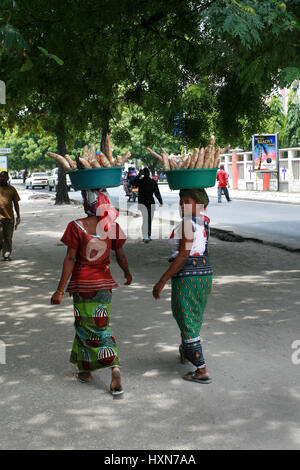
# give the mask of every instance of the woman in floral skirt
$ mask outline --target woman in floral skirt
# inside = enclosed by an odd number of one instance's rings
[[[110,253],[111,249],[115,251],[118,264],[123,270],[127,285],[131,284],[132,279],[123,247],[126,237],[122,230],[115,220],[118,216],[118,211],[110,207],[110,200],[99,190],[87,190],[82,192],[84,200],[84,206],[87,217],[69,223],[61,240],[68,248],[64,261],[61,278],[57,289],[51,299],[51,304],[60,304],[66,285],[71,275],[67,290],[73,296],[75,323],[75,336],[70,360],[78,369],[77,377],[81,382],[88,383],[92,381],[92,371],[107,368],[112,368],[112,375],[110,390],[113,395],[123,394],[117,344],[110,327],[110,317],[112,290],[119,286],[110,274]]]
[[[167,281],[172,277],[172,312],[181,332],[181,343],[179,349],[182,362],[190,362],[196,367],[195,371],[190,372],[183,377],[186,380],[198,383],[211,383],[211,378],[208,372],[202,350],[200,338],[200,330],[202,325],[204,312],[212,286],[212,270],[208,256],[209,220],[205,211],[209,201],[206,191],[202,189],[186,189],[180,191],[180,204],[182,216],[182,221],[174,230],[170,238],[172,252],[171,265],[156,284],[153,289],[153,295],[157,300]]]

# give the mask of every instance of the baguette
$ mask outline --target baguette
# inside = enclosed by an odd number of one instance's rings
[[[105,142],[106,156],[109,161],[111,164],[112,167],[113,165],[113,156],[111,147],[110,138],[109,134],[106,134]]]
[[[178,169],[182,169],[183,167],[183,165],[184,163],[182,158],[179,158],[177,161],[177,163]]]
[[[215,137],[212,135],[210,139],[210,143],[208,147],[209,147],[209,153],[208,164],[207,168],[213,168],[214,162],[214,157],[215,149],[214,145],[215,141]]]
[[[127,160],[131,157],[131,155],[130,151],[127,151],[126,153],[122,155],[122,162],[123,160],[122,166],[124,165]]]
[[[218,163],[220,152],[221,154],[221,149],[219,148],[215,151],[214,158],[213,168],[218,168],[217,161]]]
[[[88,145],[85,145],[82,152],[81,158],[83,158],[87,160],[88,160],[89,155],[88,152]]]
[[[169,160],[168,155],[169,154],[166,154],[163,150],[162,155],[163,161],[163,165],[165,170],[169,170],[171,169]]]
[[[91,168],[91,166],[88,160],[82,157],[79,157],[79,160],[82,165],[85,169],[90,168]]]
[[[78,171],[79,170],[85,169],[84,168],[79,159],[80,158],[80,154],[77,154],[75,158],[76,163]]]
[[[155,152],[150,148],[147,148],[147,149],[152,155],[158,159],[163,163],[163,159],[161,155]]]
[[[121,156],[117,156],[116,159],[116,166],[123,166],[123,157]]]
[[[88,158],[89,162],[93,162],[91,161],[96,160],[95,146],[94,143],[91,147],[90,153],[88,154]]]
[[[66,154],[64,157],[66,159],[70,166],[72,170],[78,169],[77,168],[76,162],[70,157],[70,156]]]
[[[98,159],[92,159],[94,160],[89,160],[90,166],[93,168],[101,168],[101,166],[97,160]]]
[[[176,160],[170,156],[168,157],[170,168],[171,169],[176,169],[174,170],[178,169],[178,166]]]
[[[196,166],[196,164],[197,162],[199,149],[197,148],[195,148],[193,154],[191,156],[190,169],[194,169]]]
[[[108,159],[104,153],[100,152],[99,156],[100,158],[102,167],[110,167],[111,165],[110,161]]]
[[[185,169],[189,169],[191,162],[191,156],[190,154],[186,156],[184,162],[183,168]]]
[[[210,154],[210,150],[208,145],[205,149],[204,157],[203,166],[202,168],[204,169],[208,168],[209,164]]]
[[[71,171],[72,169],[70,165],[66,159],[62,156],[52,152],[47,152],[46,154],[50,157],[55,159],[66,171]]]
[[[196,167],[194,168],[198,169],[202,169],[203,168],[204,158],[205,150],[203,147],[199,150],[198,159],[196,163]]]

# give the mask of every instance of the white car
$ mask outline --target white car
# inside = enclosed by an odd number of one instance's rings
[[[36,187],[41,187],[45,188],[48,184],[48,175],[45,173],[32,173],[31,176],[26,179],[25,182],[26,189],[31,188],[29,189],[33,189]]]
[[[58,180],[58,168],[54,168],[56,169],[53,169],[49,177],[48,178],[48,188],[50,192],[53,188],[55,192],[57,190]],[[67,189],[70,190],[72,185],[70,178],[68,174],[66,174],[66,179]]]

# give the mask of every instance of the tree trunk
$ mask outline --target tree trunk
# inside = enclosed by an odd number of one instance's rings
[[[66,181],[66,174],[64,168],[63,169],[61,165],[58,165],[58,181],[55,204],[58,205],[66,204],[70,204],[70,202]],[[60,155],[64,156],[66,153],[66,145],[65,140],[63,136],[59,135],[58,137],[57,135],[57,153]]]
[[[108,120],[103,127],[102,132],[102,136],[100,145],[101,153],[102,151],[105,155],[106,153],[106,137],[110,132],[109,124],[109,120]]]

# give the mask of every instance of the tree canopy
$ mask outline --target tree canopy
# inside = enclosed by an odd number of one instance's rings
[[[206,144],[209,133],[215,133],[220,143],[238,143],[242,131],[241,120],[247,118],[249,132],[256,132],[256,122],[266,114],[265,97],[278,85],[288,85],[299,76],[299,30],[300,6],[298,0],[288,0],[284,3],[276,0],[168,0],[104,0],[79,2],[75,0],[52,0],[50,6],[47,0],[23,0],[17,4],[12,0],[2,0],[0,7],[3,11],[1,29],[0,76],[6,82],[7,102],[2,114],[2,125],[12,127],[16,124],[26,132],[44,130],[57,138],[59,154],[73,147],[74,140],[82,138],[89,125],[97,133],[105,135],[120,118],[122,106],[138,105],[148,117],[152,115],[163,128],[163,132],[173,136],[176,119],[180,121],[179,141],[184,145]]]

